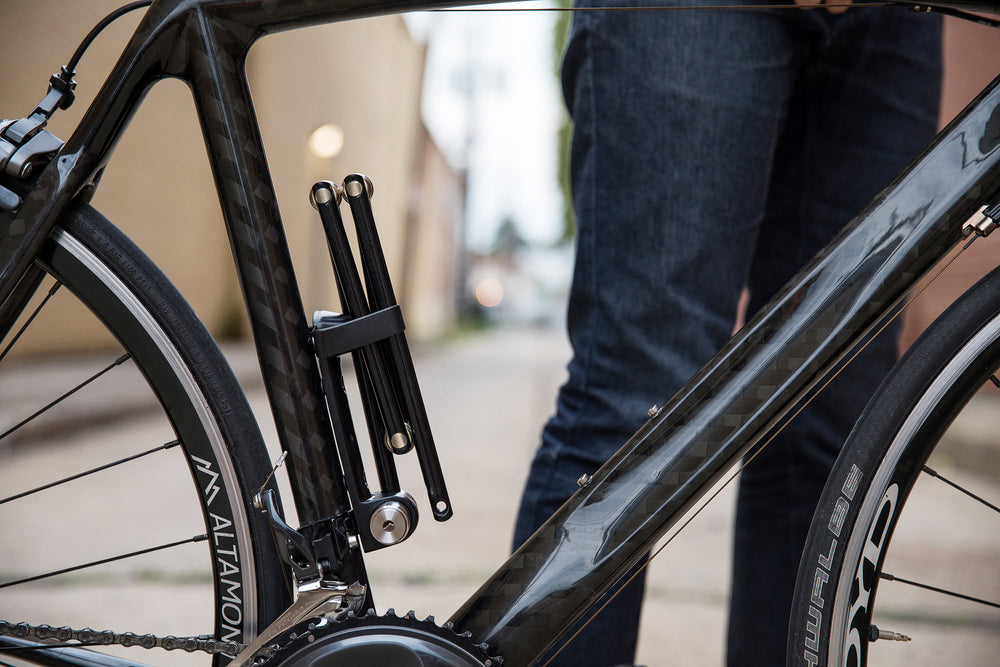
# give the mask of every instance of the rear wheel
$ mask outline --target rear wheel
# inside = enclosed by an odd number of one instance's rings
[[[889,665],[994,664],[1000,647],[1000,530],[1000,407],[993,384],[1000,385],[1000,272],[994,271],[953,305],[924,333],[893,370],[865,411],[838,460],[817,509],[804,552],[792,610],[788,657],[789,665]]]
[[[7,622],[167,636],[203,636],[245,644],[287,604],[287,587],[264,516],[252,507],[252,498],[271,470],[259,431],[240,388],[215,344],[183,300],[147,258],[91,207],[81,205],[68,214],[47,244],[29,284],[20,285],[21,313],[17,321],[3,323],[9,330],[0,349],[0,579],[0,618]],[[85,326],[85,318],[100,322],[106,332],[93,353],[58,358],[23,352],[41,330],[57,328],[70,335]],[[135,662],[205,664],[214,660],[209,654],[121,648],[100,649]],[[0,636],[0,661],[52,662],[69,652],[11,649],[12,640]]]

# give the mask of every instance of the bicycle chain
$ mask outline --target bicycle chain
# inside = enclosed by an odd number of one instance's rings
[[[139,647],[147,649],[182,650],[189,652],[203,652],[211,654],[221,654],[233,657],[243,649],[245,645],[229,641],[222,641],[207,637],[159,637],[152,634],[116,633],[109,630],[95,631],[90,629],[76,630],[67,626],[55,627],[45,624],[37,626],[22,622],[17,624],[0,619],[0,635],[46,642],[54,639],[61,643],[78,642],[69,646],[118,645],[128,647]],[[40,645],[38,649],[45,649],[46,645]]]

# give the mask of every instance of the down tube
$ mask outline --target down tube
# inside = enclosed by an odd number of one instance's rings
[[[736,460],[779,429],[788,415],[886,319],[907,293],[960,239],[962,223],[1000,191],[1000,92],[997,79],[915,162],[769,303],[767,307],[634,436],[555,515],[532,536],[452,618],[458,631],[468,631],[515,667],[532,664],[681,517]]]

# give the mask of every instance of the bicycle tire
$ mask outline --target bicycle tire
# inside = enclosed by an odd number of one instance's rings
[[[214,601],[212,626],[197,634],[246,644],[287,606],[289,595],[285,572],[276,553],[266,518],[253,507],[253,496],[267,480],[271,467],[256,421],[234,375],[216,345],[188,305],[151,261],[105,218],[88,205],[76,205],[65,215],[35,263],[83,303],[119,342],[152,391],[163,412],[164,430],[171,429],[177,445],[143,458],[143,466],[156,466],[156,481],[170,469],[187,480],[175,482],[196,499],[167,498],[163,519],[146,518],[145,525],[125,526],[137,534],[137,541],[185,507],[198,517],[176,517],[203,531],[187,549],[198,556],[176,556],[191,580],[179,584],[206,590],[202,595]],[[43,502],[37,522],[50,524],[43,494],[63,493],[63,486],[84,483],[98,484],[98,491],[72,496],[89,499],[106,493],[100,480],[113,472],[127,478],[129,462],[2,505],[10,517],[30,517]],[[14,603],[27,601],[32,618],[22,618],[3,593],[43,584],[29,581],[0,591],[0,619],[81,629],[77,620],[66,621],[59,608],[49,617],[33,608],[45,591],[14,593]],[[129,624],[134,611],[114,610],[121,627],[82,626],[102,630],[185,636],[172,626],[135,628]],[[112,577],[114,588],[126,592],[116,571],[106,575],[93,572],[108,565],[81,570],[88,578],[83,583],[62,585],[62,589],[94,596],[92,580]],[[83,514],[77,521],[93,521],[93,543],[105,542],[117,522]],[[160,590],[157,575],[140,570],[137,583],[125,579],[130,588]],[[77,546],[46,539],[38,554],[47,558],[50,552]],[[127,497],[101,504],[116,511],[139,500]],[[80,564],[94,561],[93,549],[81,547]],[[65,593],[60,592],[58,606],[74,607]],[[150,604],[148,592],[137,592],[138,604]],[[71,425],[59,430],[70,440],[76,429]],[[129,660],[145,658],[130,649]],[[73,508],[64,505],[58,511],[71,514]],[[57,585],[62,573],[45,584]],[[0,541],[18,539],[7,532]],[[30,547],[23,544],[10,546],[11,550]]]
[[[872,638],[874,623],[920,623],[920,619],[897,613],[875,618],[873,611],[880,585],[893,578],[883,570],[904,511],[916,505],[910,493],[927,476],[926,462],[934,454],[941,460],[940,446],[949,426],[1000,365],[1000,272],[998,268],[979,282],[946,310],[918,339],[889,374],[861,416],[839,456],[819,502],[803,552],[792,607],[788,639],[787,665],[867,665],[874,641],[886,646],[909,646]],[[942,660],[928,657],[928,645],[913,642],[918,656],[899,663],[900,653],[885,657],[897,664],[919,665],[921,659]],[[957,573],[938,568],[928,574],[932,577],[954,577]],[[931,617],[921,603],[907,607],[925,618]],[[894,556],[893,567],[916,565]],[[912,508],[910,522],[920,521]],[[883,591],[883,598],[897,593]],[[933,537],[922,544],[935,544]]]

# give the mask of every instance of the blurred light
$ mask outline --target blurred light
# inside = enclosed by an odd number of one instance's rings
[[[337,156],[342,150],[344,143],[344,134],[342,129],[336,124],[324,124],[315,130],[310,136],[308,142],[309,150],[317,157],[329,159]]]
[[[488,308],[497,306],[502,302],[504,294],[503,287],[499,280],[492,278],[488,278],[479,282],[475,289],[475,296],[478,303],[483,306]]]

